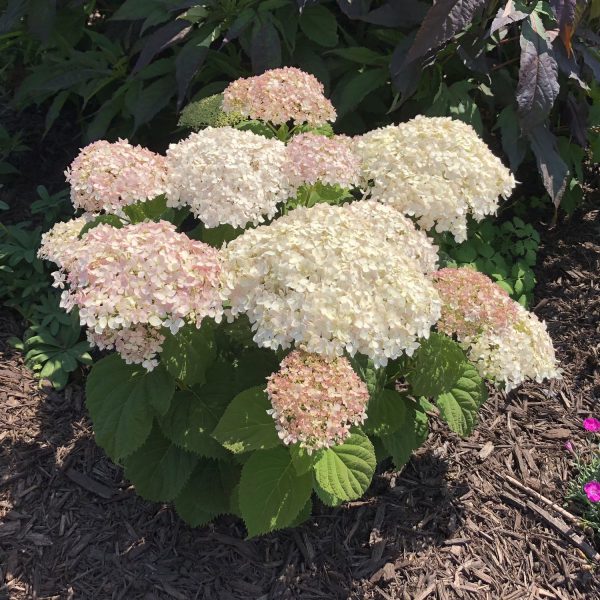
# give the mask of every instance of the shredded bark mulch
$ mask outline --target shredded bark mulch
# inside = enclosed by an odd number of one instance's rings
[[[430,438],[402,473],[387,471],[379,474],[366,498],[335,510],[319,507],[313,520],[299,528],[244,542],[244,528],[236,518],[221,518],[212,526],[193,530],[183,524],[169,507],[142,501],[95,443],[85,409],[81,382],[71,384],[61,393],[42,389],[4,340],[20,330],[11,315],[0,316],[0,599],[260,599],[400,599],[405,600],[448,599],[600,599],[599,557],[590,532],[582,531],[564,509],[564,494],[573,467],[564,446],[565,441],[583,442],[581,420],[597,411],[600,394],[600,279],[600,211],[589,211],[554,232],[546,232],[539,268],[535,312],[546,320],[564,367],[564,380],[553,384],[529,384],[508,395],[494,393],[485,407],[475,434],[465,441],[453,436],[442,423],[433,422]]]

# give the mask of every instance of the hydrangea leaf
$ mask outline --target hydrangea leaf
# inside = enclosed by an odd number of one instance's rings
[[[429,338],[422,343],[415,355],[412,366],[407,375],[407,379],[411,385],[411,390],[415,395],[433,397],[450,390],[460,377],[462,366],[468,362],[464,353],[458,344],[445,335],[437,333],[431,333]]]
[[[231,494],[235,484],[231,484],[231,479],[222,477],[222,463],[212,460],[200,460],[196,466],[188,482],[175,500],[175,508],[180,517],[191,527],[198,527],[206,524],[216,517],[230,512]]]
[[[356,499],[363,495],[370,484],[376,467],[376,460],[374,448],[370,440],[362,431],[355,429],[344,443],[321,451],[314,465],[315,488],[320,498],[328,505],[335,506],[347,501]]]
[[[175,388],[175,382],[161,365],[149,373],[140,365],[127,365],[116,352],[97,362],[93,367],[87,380],[86,391],[86,402],[94,427],[97,442],[113,460],[118,460],[129,455],[143,444],[151,431],[154,411],[164,414],[168,411]]]
[[[312,477],[310,472],[299,475],[294,467],[289,451],[284,446],[255,452],[245,464],[242,470],[239,492],[239,503],[242,515],[247,527],[249,538],[292,525],[310,499],[312,488]]]
[[[312,500],[309,496],[309,499],[293,521],[289,526],[291,528],[297,527],[305,522],[310,518],[312,514],[312,510],[313,506]]]
[[[146,499],[154,501],[166,501],[173,500],[181,491],[189,479],[198,461],[198,457],[179,448],[162,435],[158,427],[154,427],[145,443],[134,453],[125,460],[125,475],[134,485],[138,494]]]
[[[459,376],[452,389],[439,395],[436,400],[441,416],[447,423],[452,431],[463,437],[470,435],[476,422],[479,409],[487,397],[487,390],[484,382],[475,368],[471,363],[465,362],[461,367]]]
[[[185,450],[208,458],[227,459],[228,453],[211,435],[213,430],[224,410],[229,398],[224,390],[225,394],[219,394],[219,389],[214,389],[212,395],[209,387],[216,387],[207,385],[193,391],[177,392],[173,398],[170,410],[159,422],[162,432],[175,444]]]
[[[300,447],[299,444],[294,444],[289,448],[293,463],[296,470],[298,474],[303,474],[309,471],[313,464],[314,455],[310,455],[305,448]]]
[[[161,361],[172,376],[189,386],[206,383],[206,371],[216,357],[216,351],[212,326],[206,320],[198,330],[194,325],[186,325],[174,335],[169,334],[165,340],[161,357]]]
[[[118,216],[110,214],[103,214],[99,215],[92,220],[84,225],[78,235],[79,240],[89,231],[102,224],[107,224],[118,229],[122,228],[124,225],[124,223]]]
[[[382,441],[385,448],[391,456],[395,466],[399,469],[407,463],[413,451],[422,445],[427,437],[429,429],[428,426],[428,418],[425,412],[416,405],[405,398],[406,408],[406,412],[405,419],[401,427],[391,434],[382,436]]]
[[[260,386],[245,390],[236,396],[226,410],[213,432],[213,437],[223,444],[226,448],[235,453],[240,453],[255,450],[272,448],[280,444],[280,440],[277,434],[274,421],[266,411],[271,407],[264,387]]]
[[[123,207],[123,211],[132,223],[140,223],[148,219],[155,221],[160,220],[170,209],[167,208],[166,202],[166,198],[164,195],[160,195],[155,198],[134,203]]]
[[[408,417],[408,411],[411,403],[401,394],[394,390],[388,389],[383,389],[380,393],[370,399],[367,410],[367,420],[365,424],[365,429],[368,433],[380,436],[388,435],[403,427]]]

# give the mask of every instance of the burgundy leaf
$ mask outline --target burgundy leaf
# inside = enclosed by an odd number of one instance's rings
[[[490,35],[491,35],[500,29],[521,21],[529,16],[529,13],[518,10],[515,8],[515,4],[513,0],[509,0],[504,7],[499,9],[494,19],[490,28]]]
[[[177,42],[185,38],[192,28],[189,22],[181,19],[177,19],[161,27],[151,34],[142,49],[132,72],[136,73],[151,62],[156,55]]]
[[[536,158],[538,169],[542,177],[543,183],[555,206],[558,207],[566,188],[567,180],[569,174],[569,170],[566,164],[561,157],[558,151],[556,137],[549,130],[546,124],[539,124],[528,133],[531,143],[533,152]]]
[[[568,57],[566,49],[561,41],[557,37],[552,44],[555,59],[556,59],[559,70],[570,79],[576,81],[581,88],[588,91],[589,87],[586,82],[582,79],[580,66],[576,59],[576,57],[573,53]]]
[[[175,62],[175,69],[178,92],[177,106],[179,110],[182,106],[189,86],[192,79],[205,60],[208,53],[208,47],[200,45],[202,41],[201,36],[196,36],[185,44],[177,56]]]
[[[405,62],[411,62],[422,58],[452,39],[458,33],[474,20],[478,12],[486,6],[488,0],[438,0],[428,11],[416,36],[415,40],[406,57]]]
[[[405,59],[407,51],[413,42],[414,36],[410,35],[399,42],[392,55],[390,66],[390,73],[394,89],[401,94],[400,101],[394,104],[394,108],[398,108],[409,97],[415,92],[422,72],[421,61],[415,61],[406,63]]]
[[[541,20],[534,12],[529,19],[523,23],[520,40],[521,50],[519,77],[517,88],[517,101],[522,128],[526,130],[531,129],[544,122],[550,111],[559,92],[558,73],[558,67]]]
[[[567,122],[572,136],[579,145],[585,148],[588,143],[588,124],[589,106],[585,100],[578,101],[572,93],[568,93],[567,100],[565,106],[565,113]]]
[[[576,49],[582,54],[584,61],[585,65],[590,69],[596,81],[600,84],[600,61],[598,61],[589,49],[582,44],[576,43]]]
[[[386,27],[412,27],[421,23],[428,9],[428,5],[418,0],[389,0],[387,3],[365,14],[354,18],[365,22]]]
[[[571,40],[574,29],[574,24],[577,5],[577,0],[551,0],[551,4],[559,26],[560,37],[563,42],[569,57],[572,55],[572,51]]]

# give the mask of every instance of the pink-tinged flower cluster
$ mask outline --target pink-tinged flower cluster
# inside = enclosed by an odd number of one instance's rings
[[[589,501],[593,503],[600,502],[600,482],[594,480],[589,482],[584,485],[584,490]]]
[[[338,185],[345,188],[349,188],[358,185],[360,176],[360,160],[353,150],[353,143],[351,139],[345,136],[335,136],[330,138],[313,133],[303,133],[293,137],[286,147],[287,162],[286,167],[290,183],[297,188],[304,184],[313,185],[317,182],[329,185]]]
[[[595,418],[588,418],[583,421],[583,426],[587,431],[594,432],[594,433],[600,431],[600,420],[599,420]]]
[[[68,270],[70,264],[78,257],[80,248],[84,243],[83,239],[78,239],[82,229],[95,215],[89,213],[65,222],[58,222],[48,231],[41,236],[41,244],[37,254],[39,258],[53,262],[63,269]]]
[[[87,330],[87,338],[90,343],[102,350],[116,350],[127,364],[140,364],[149,371],[153,370],[158,364],[157,356],[162,350],[162,345],[165,339],[165,335],[155,328],[144,324],[139,324],[126,328],[117,330],[107,329],[98,334],[93,330]]]
[[[103,211],[120,215],[124,206],[155,197],[165,193],[166,175],[166,165],[165,158],[140,146],[133,146],[123,139],[111,144],[103,139],[84,147],[64,174],[71,187],[71,199],[75,208],[91,212]]]
[[[237,79],[224,90],[222,107],[225,112],[237,112],[251,119],[257,119],[279,125],[292,121],[297,124],[306,123],[313,125],[321,125],[328,121],[335,121],[336,113],[332,104],[324,95],[324,87],[314,76],[296,68],[286,67],[271,70],[254,77]]]
[[[448,335],[456,334],[459,340],[475,335],[486,329],[498,330],[506,328],[517,316],[517,310],[514,302],[505,291],[497,285],[487,276],[470,268],[444,268],[432,274],[435,286],[443,302],[442,315],[437,324],[438,329]]]
[[[78,306],[81,324],[90,328],[90,340],[103,348],[115,347],[127,361],[144,364],[150,370],[156,363],[153,359],[164,338],[160,332],[161,328],[169,328],[173,334],[188,321],[199,327],[206,316],[220,319],[222,310],[218,287],[220,268],[217,250],[177,232],[173,224],[162,221],[129,225],[119,229],[103,224],[89,231],[85,237],[85,243],[80,246],[77,260],[70,263],[68,270],[63,269],[64,283],[68,286],[61,296],[61,306],[69,311]]]
[[[516,387],[526,380],[531,379],[540,383],[545,379],[559,378],[560,374],[552,342],[544,323],[513,300],[500,288],[484,275],[467,268],[452,269],[446,268],[433,274],[434,285],[442,301],[442,316],[436,327],[448,335],[455,334],[481,375],[497,383],[502,383],[507,391]]]
[[[348,360],[344,357],[329,359],[301,350],[294,350],[282,362],[279,370],[268,378],[267,392],[273,408],[268,411],[275,420],[279,436],[285,444],[299,444],[310,452],[342,443],[349,436],[351,426],[362,424],[366,418],[366,408],[369,398],[366,385],[353,370]]]

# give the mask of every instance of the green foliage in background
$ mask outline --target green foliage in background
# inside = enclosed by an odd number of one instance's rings
[[[317,76],[338,110],[338,130],[357,134],[378,125],[405,120],[417,114],[450,115],[471,123],[505,158],[520,180],[539,188],[542,182],[556,206],[564,199],[565,208],[571,211],[582,195],[582,164],[588,151],[597,158],[600,137],[589,125],[598,119],[599,39],[600,0],[553,0],[549,3],[530,0],[438,0],[434,6],[425,1],[241,0],[199,2],[177,0],[71,1],[8,0],[0,21],[0,47],[7,58],[2,77],[13,87],[17,106],[44,105],[48,131],[67,107],[80,117],[86,140],[137,135],[163,142],[155,127],[174,127],[177,113],[189,100],[208,97],[223,90],[230,80],[284,65],[297,66]],[[537,162],[540,176],[535,178],[532,163]]]
[[[11,225],[0,224],[0,303],[18,312],[28,324],[23,340],[15,338],[9,340],[14,347],[24,352],[26,364],[42,379],[59,389],[66,385],[69,374],[81,364],[91,364],[88,342],[81,340],[82,332],[76,312],[67,315],[59,306],[60,292],[50,286],[52,279],[47,263],[37,257],[42,232],[72,212],[66,190],[51,195],[44,186],[38,186],[38,198],[30,207],[31,214],[40,224],[34,227],[29,221]]]

